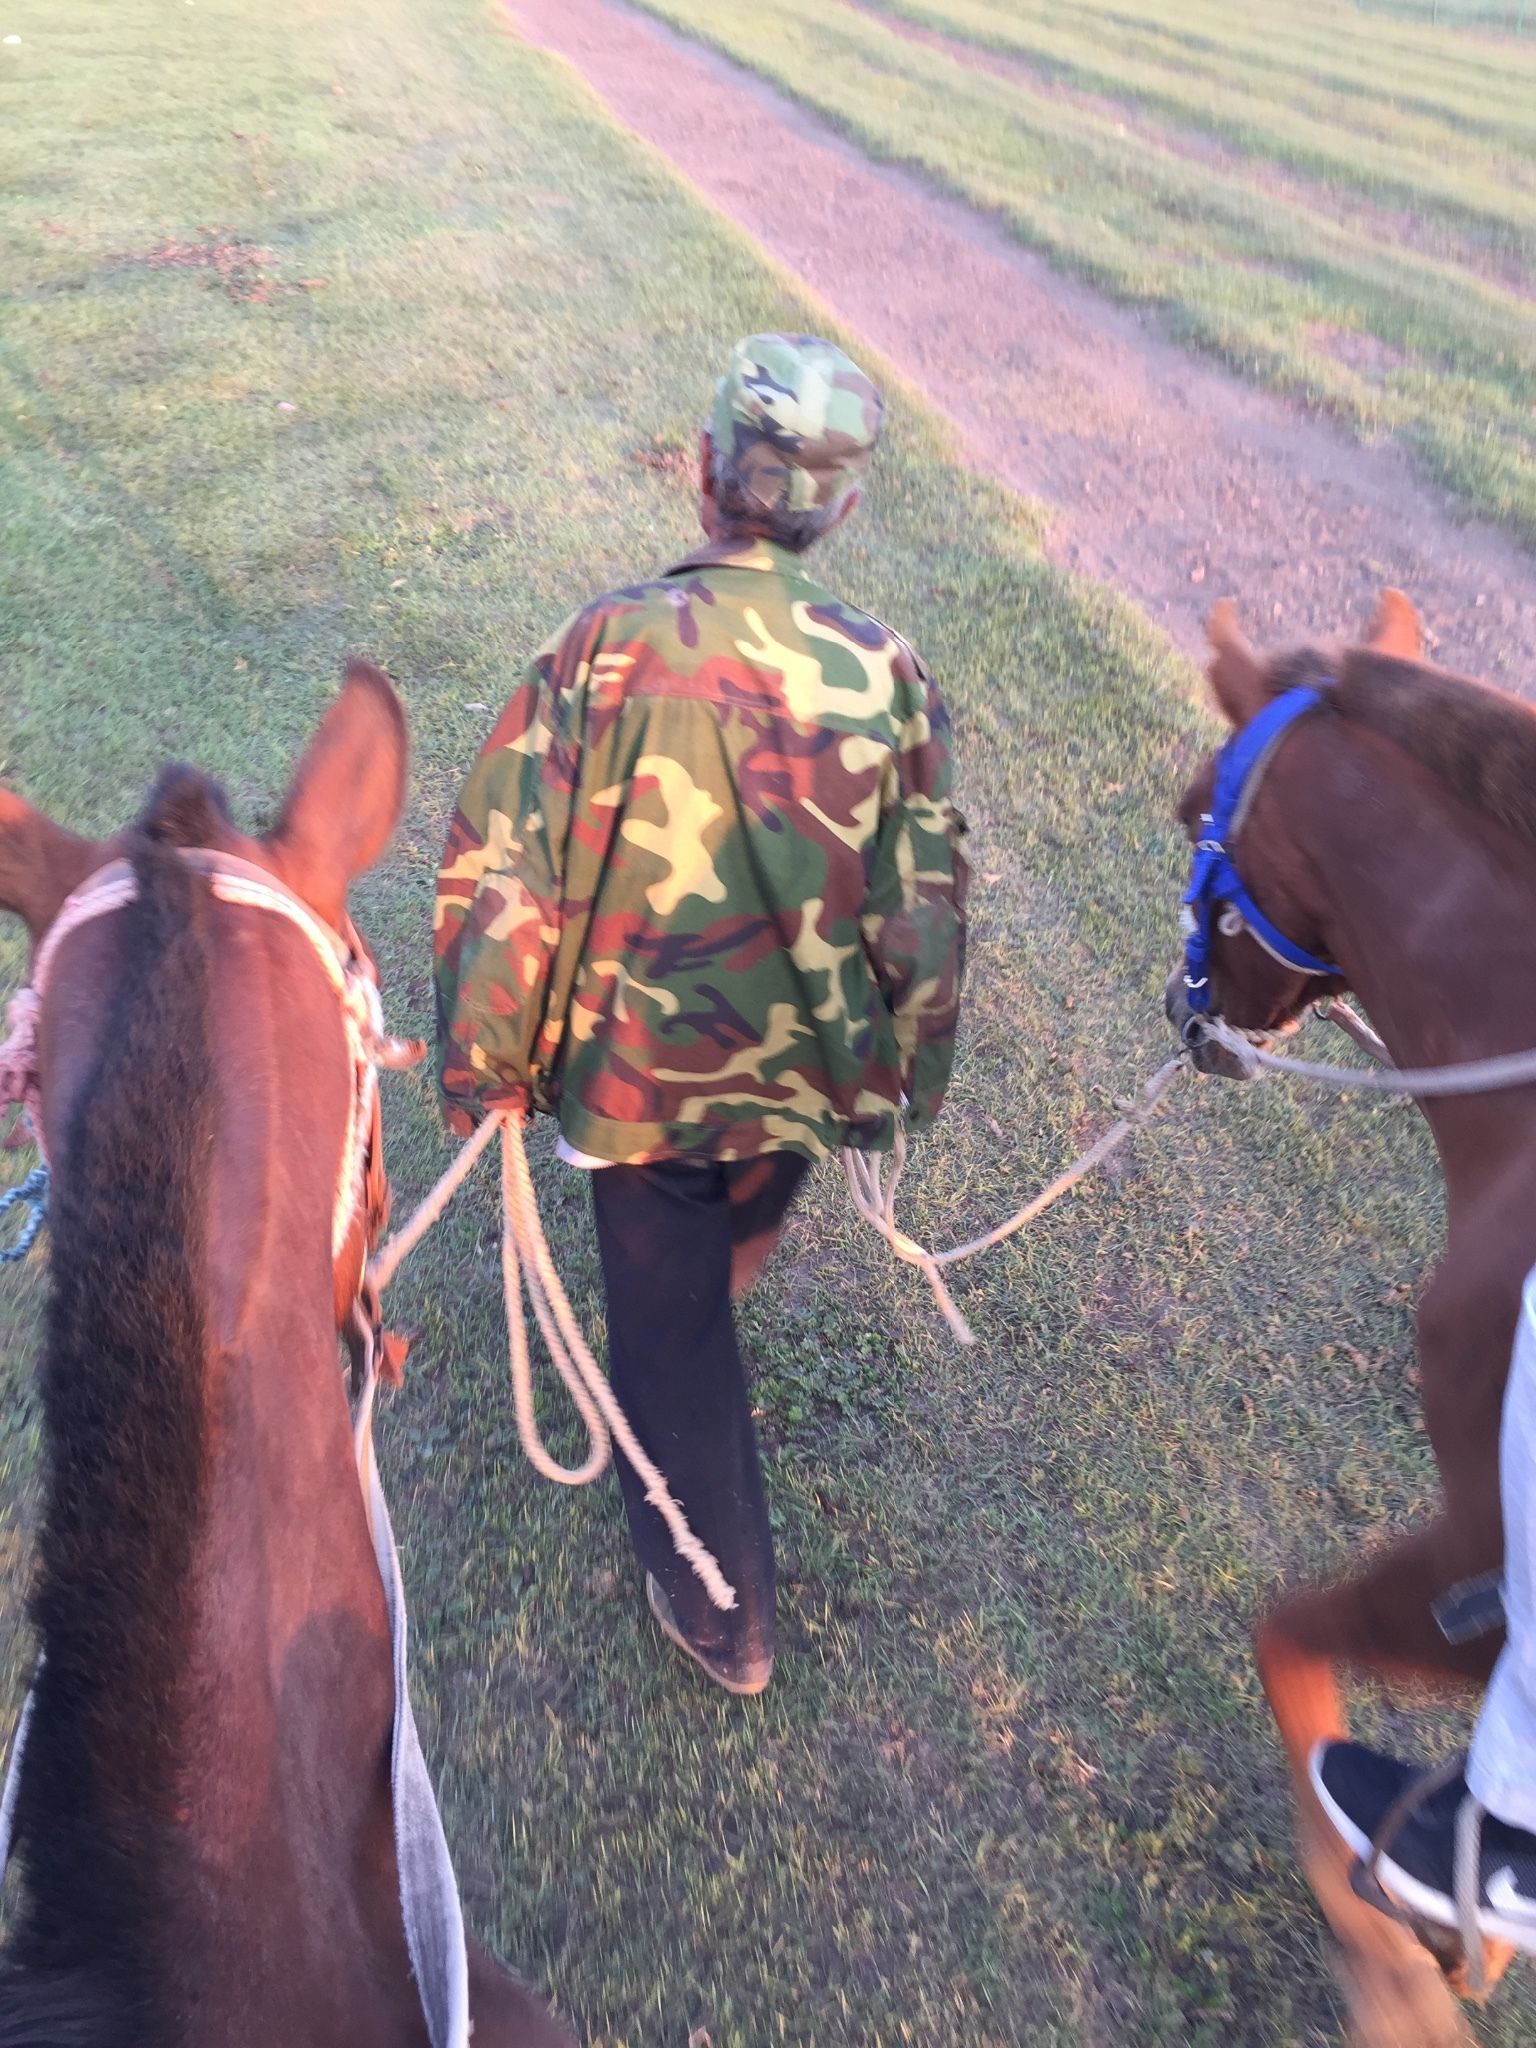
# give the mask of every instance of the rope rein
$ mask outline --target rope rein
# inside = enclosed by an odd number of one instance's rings
[[[930,1251],[901,1230],[894,1219],[895,1200],[907,1157],[907,1140],[899,1128],[887,1170],[880,1155],[843,1149],[842,1160],[845,1177],[857,1214],[883,1237],[897,1257],[921,1270],[959,1343],[970,1346],[976,1337],[946,1288],[940,1269],[987,1251],[1029,1225],[1097,1167],[1107,1161],[1150,1116],[1188,1063],[1188,1055],[1180,1053],[1164,1063],[1148,1081],[1135,1101],[1119,1105],[1124,1112],[1086,1151],[1009,1219],[977,1237],[940,1252]]]
[[[584,1335],[558,1275],[539,1216],[520,1115],[503,1112],[487,1116],[406,1223],[378,1249],[367,1266],[366,1281],[380,1297],[405,1259],[437,1222],[484,1152],[501,1133],[501,1258],[514,1408],[521,1445],[534,1469],[556,1485],[588,1485],[607,1469],[615,1440],[669,1529],[675,1547],[722,1611],[736,1607],[736,1595],[716,1560],[695,1536],[660,1470],[639,1443]],[[901,1261],[920,1270],[956,1340],[969,1347],[977,1340],[944,1281],[944,1269],[989,1250],[1030,1225],[1123,1146],[1154,1113],[1192,1057],[1188,1048],[1163,1063],[1098,1139],[1006,1221],[962,1243],[936,1251],[917,1241],[896,1222],[896,1202],[909,1150],[899,1127],[888,1166],[880,1155],[843,1149],[842,1168],[855,1211]],[[357,1113],[347,1134],[333,1221],[333,1251],[343,1242],[361,1201],[369,1125],[379,1067],[408,1064],[410,1051],[385,1035],[376,980],[339,938],[269,874],[237,859],[192,849],[187,855],[222,901],[275,912],[303,930],[340,1000],[357,1087]],[[37,1088],[37,1020],[49,968],[60,945],[80,925],[134,900],[136,881],[127,863],[112,863],[69,898],[38,950],[32,981],[10,1004],[11,1034],[0,1050],[4,1099],[22,1101],[45,1163],[0,1198],[0,1210],[31,1206],[19,1240],[0,1255],[4,1264],[23,1258],[42,1230],[47,1192],[47,1159]],[[1403,1071],[1392,1067],[1383,1042],[1348,1006],[1336,1001],[1319,1008],[1381,1064],[1379,1072],[1323,1065],[1271,1053],[1214,1015],[1195,1019],[1199,1032],[1233,1054],[1248,1079],[1276,1071],[1338,1089],[1420,1096],[1469,1094],[1536,1080],[1536,1050],[1448,1068]],[[586,1429],[588,1449],[580,1464],[564,1466],[549,1451],[539,1431],[524,1289],[552,1361]]]
[[[502,1111],[487,1115],[407,1221],[381,1246],[369,1264],[367,1279],[381,1297],[405,1260],[438,1221],[498,1132],[501,1137],[501,1256],[514,1408],[522,1447],[534,1469],[551,1482],[575,1487],[591,1483],[605,1471],[616,1441],[669,1529],[676,1551],[697,1575],[715,1607],[734,1609],[737,1596],[714,1558],[692,1532],[661,1471],[641,1447],[584,1335],[563,1288],[540,1219],[519,1113]],[[877,1156],[843,1150],[844,1170],[857,1213],[886,1240],[898,1257],[922,1270],[957,1340],[969,1346],[976,1338],[945,1287],[940,1268],[983,1252],[1027,1226],[1119,1148],[1154,1111],[1190,1058],[1182,1052],[1164,1063],[1125,1112],[1088,1150],[1011,1218],[978,1237],[944,1251],[932,1253],[901,1230],[895,1219],[895,1200],[907,1157],[906,1137],[899,1133],[888,1171]],[[586,1428],[589,1453],[578,1466],[563,1466],[547,1451],[536,1416],[532,1359],[523,1307],[524,1285],[549,1355]]]
[[[484,1119],[410,1218],[374,1255],[367,1278],[381,1297],[407,1256],[440,1219],[458,1189],[499,1132],[501,1137],[501,1259],[514,1407],[522,1449],[537,1472],[553,1483],[575,1487],[592,1483],[607,1469],[614,1440],[644,1484],[646,1497],[662,1516],[676,1549],[702,1583],[713,1605],[726,1612],[737,1606],[737,1595],[714,1557],[695,1536],[659,1469],[638,1441],[584,1335],[559,1278],[540,1219],[519,1116],[501,1111]],[[581,1418],[588,1440],[588,1454],[578,1466],[564,1466],[550,1453],[539,1430],[534,1397],[533,1365],[523,1305],[525,1287],[549,1355]]]
[[[1536,1048],[1465,1063],[1418,1069],[1399,1068],[1392,1065],[1384,1043],[1346,1006],[1335,1003],[1330,1018],[1383,1064],[1378,1071],[1317,1063],[1269,1052],[1244,1033],[1212,1015],[1190,1020],[1201,1036],[1233,1054],[1250,1080],[1266,1072],[1281,1073],[1340,1091],[1361,1091],[1425,1099],[1492,1092],[1536,1081]],[[1345,1023],[1338,1012],[1344,1009],[1350,1021]]]

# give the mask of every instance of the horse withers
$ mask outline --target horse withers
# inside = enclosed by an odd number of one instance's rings
[[[0,1968],[0,2048],[429,2048],[423,1993],[413,1978],[400,1895],[391,1771],[395,1684],[386,1598],[359,1483],[337,1348],[337,1308],[356,1287],[364,1226],[355,1046],[323,947],[345,926],[347,885],[382,853],[404,801],[408,744],[400,703],[382,674],[356,663],[298,768],[274,831],[252,839],[234,829],[217,786],[187,768],[165,770],[137,824],[105,843],[78,838],[0,790],[0,904],[27,924],[39,990],[32,1107],[51,1154],[51,1297],[40,1369],[45,1473],[32,1613],[42,1653],[18,1780],[14,1837],[22,1884]],[[471,1945],[468,1990],[475,2048],[568,2048],[570,2037],[532,1993]],[[240,898],[253,881],[291,915]]]
[[[1210,690],[1235,737],[1195,775],[1179,811],[1195,851],[1190,957],[1168,984],[1169,1017],[1190,1042],[1200,1039],[1199,1012],[1252,1032],[1288,1031],[1318,998],[1354,990],[1398,1066],[1447,1066],[1530,1048],[1536,1028],[1536,711],[1507,694],[1425,664],[1416,614],[1400,592],[1386,592],[1368,643],[1332,656],[1308,649],[1258,660],[1224,604],[1211,618]],[[1358,1894],[1350,1858],[1322,1814],[1307,1773],[1314,1745],[1345,1733],[1340,1670],[1484,1687],[1503,1641],[1496,1597],[1467,1625],[1477,1589],[1494,1587],[1504,1559],[1499,1487],[1499,1423],[1523,1281],[1536,1262],[1536,1086],[1422,1102],[1446,1178],[1448,1241],[1416,1317],[1424,1418],[1443,1487],[1442,1508],[1430,1524],[1372,1554],[1349,1579],[1286,1597],[1257,1628],[1257,1661],[1294,1776],[1309,1874],[1337,1938],[1358,2039],[1376,2048],[1420,2048],[1466,2037],[1442,1974],[1418,1942]],[[1197,1047],[1196,1063],[1225,1072],[1232,1055],[1208,1043]],[[1462,1957],[1441,1941],[1438,1960],[1460,1989]]]

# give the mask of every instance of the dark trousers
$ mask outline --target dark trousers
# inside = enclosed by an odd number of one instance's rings
[[[772,1655],[774,1644],[774,1561],[766,1500],[731,1301],[753,1278],[776,1241],[786,1212],[811,1162],[799,1154],[777,1151],[746,1162],[700,1163],[679,1160],[607,1168],[591,1173],[597,1232],[606,1293],[611,1383],[636,1436],[665,1477],[695,1534],[717,1559],[740,1604],[728,1613],[715,1608],[694,1572],[675,1553],[669,1533],[628,1461],[616,1450],[616,1461],[635,1550],[668,1596],[676,1620],[695,1647],[728,1666]]]

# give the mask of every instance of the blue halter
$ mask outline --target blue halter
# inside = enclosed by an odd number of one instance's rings
[[[1218,756],[1211,810],[1202,817],[1205,833],[1195,845],[1190,883],[1183,897],[1189,920],[1184,982],[1189,1008],[1197,1014],[1209,1013],[1211,1002],[1209,966],[1212,934],[1219,905],[1227,904],[1237,911],[1250,934],[1279,962],[1307,975],[1334,976],[1342,970],[1311,954],[1287,938],[1259,909],[1244,884],[1229,850],[1264,764],[1286,730],[1321,703],[1319,690],[1300,686],[1275,699],[1227,742]]]

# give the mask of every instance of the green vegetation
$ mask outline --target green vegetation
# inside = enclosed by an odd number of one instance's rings
[[[767,2048],[1280,2046],[1338,2035],[1315,1912],[1293,1867],[1282,1769],[1247,1654],[1246,1624],[1285,1572],[1319,1569],[1426,1510],[1434,1485],[1411,1379],[1410,1307],[1438,1231],[1438,1185],[1422,1127],[1405,1112],[1207,1085],[1185,1091],[1112,1176],[955,1281],[980,1345],[957,1351],[919,1283],[854,1226],[828,1170],[748,1314],[783,1558],[781,1673],[756,1707],[727,1703],[663,1647],[642,1613],[614,1487],[556,1493],[520,1462],[506,1383],[490,1191],[482,1183],[408,1267],[394,1306],[421,1338],[381,1432],[411,1592],[420,1700],[473,1922],[551,1991],[602,2048]],[[717,360],[738,333],[822,317],[608,119],[565,69],[516,46],[472,0],[10,1],[0,62],[0,771],[83,830],[118,824],[168,755],[221,774],[242,819],[263,819],[349,648],[385,661],[406,692],[418,751],[411,809],[389,862],[356,893],[400,1029],[428,1026],[428,896],[448,803],[519,663],[564,608],[688,541],[687,448]],[[967,472],[913,396],[896,387],[891,445],[827,576],[915,635],[949,689],[976,858],[973,990],[952,1113],[913,1163],[909,1225],[939,1241],[1008,1213],[1166,1052],[1157,999],[1174,936],[1174,795],[1209,732],[1188,674],[1122,605],[1045,564],[1028,510]],[[0,1445],[8,1714],[28,1661],[18,1610],[37,1441],[31,1378],[44,1270],[0,1274]],[[539,1162],[548,1223],[578,1308],[601,1336],[584,1186],[547,1157]],[[447,1157],[425,1080],[387,1081],[392,1164],[404,1204]],[[1529,2039],[1536,2002],[1516,1979],[1479,2025],[1488,2043]],[[1412,1730],[1432,1750],[1463,1732],[1439,1711]],[[21,975],[19,935],[0,934],[0,986]]]
[[[1025,12],[980,0],[873,0],[877,11],[948,34],[965,44],[1026,60],[1039,76],[1114,96],[1127,112],[1145,111],[1168,120],[1159,143],[1176,148],[1179,130],[1218,136],[1255,161],[1314,173],[1326,183],[1386,198],[1530,255],[1536,196],[1518,181],[1536,153],[1536,52],[1510,65],[1504,53],[1476,52],[1455,65],[1411,35],[1395,48],[1380,24],[1299,10],[1280,19],[1188,5],[1174,17],[1117,0],[1039,0]]]
[[[1536,19],[1529,0],[1356,0],[1356,5],[1368,12],[1380,12],[1434,25],[1524,35],[1536,27]]]
[[[995,212],[1019,238],[1118,297],[1159,307],[1175,336],[1212,351],[1250,376],[1329,409],[1364,433],[1397,432],[1471,505],[1536,538],[1536,323],[1531,319],[1532,257],[1536,249],[1536,52],[1310,5],[1284,10],[1187,0],[1163,9],[1146,0],[869,0],[642,0],[651,12],[727,52],[827,116],[871,153],[918,168],[966,200]]]

